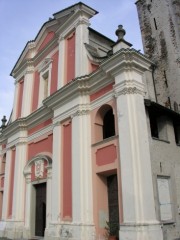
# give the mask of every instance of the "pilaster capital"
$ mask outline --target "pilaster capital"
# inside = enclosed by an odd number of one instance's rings
[[[144,97],[145,95],[144,84],[136,81],[134,80],[126,80],[124,81],[123,81],[115,85],[114,86],[114,94],[115,98],[116,98],[121,95],[138,94],[143,96]]]
[[[84,25],[83,24],[87,25],[88,28],[90,25],[89,21],[87,21],[89,20],[85,18],[81,18],[79,19],[78,20],[75,24],[75,28],[76,28],[80,25]]]
[[[71,118],[78,117],[76,116],[88,115],[90,110],[89,105],[83,105],[79,106],[79,107],[72,115],[71,113]]]
[[[45,167],[47,168],[47,179],[52,179],[52,166]]]
[[[27,172],[25,175],[25,180],[27,184],[31,183],[31,172]]]
[[[25,75],[28,74],[30,74],[34,72],[34,66],[33,65],[29,65],[25,71]]]
[[[44,60],[40,65],[38,69],[38,72],[41,72],[46,70],[50,65],[53,60],[50,58],[45,58]]]
[[[64,35],[60,35],[58,39],[58,43],[62,42],[65,38]]]
[[[60,126],[61,124],[61,122],[59,121],[55,122],[53,125],[53,129],[55,129],[55,128]]]

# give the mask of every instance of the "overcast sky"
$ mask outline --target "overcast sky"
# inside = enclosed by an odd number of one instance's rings
[[[41,27],[52,15],[52,14],[72,5],[79,1],[74,0],[0,0],[0,27],[1,31],[0,40],[0,120],[5,115],[9,118],[12,109],[14,94],[14,79],[9,75],[28,40],[33,40]],[[114,40],[118,39],[114,32],[121,23],[126,31],[125,39],[133,44],[133,48],[142,50],[142,44],[139,25],[136,8],[135,0],[86,0],[81,1],[100,12],[90,20],[92,28]]]

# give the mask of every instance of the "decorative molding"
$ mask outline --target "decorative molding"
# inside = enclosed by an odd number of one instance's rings
[[[36,46],[35,42],[33,41],[29,42],[28,43],[28,48],[31,49],[35,48]]]
[[[29,177],[28,176],[31,172],[31,167],[33,164],[34,163],[35,163],[39,161],[47,161],[47,166],[45,167],[50,169],[52,166],[52,160],[49,156],[43,155],[38,155],[34,157],[30,160],[29,160],[24,168],[24,171],[23,172],[25,177]]]
[[[27,66],[27,69],[25,71],[25,75],[28,74],[30,74],[34,72],[34,66],[32,65]]]
[[[31,183],[31,171],[27,173],[26,176],[25,180],[27,184]]]
[[[76,116],[88,115],[90,111],[90,106],[85,104],[81,104],[83,105],[79,105],[77,110],[72,114],[71,113],[71,118],[78,117]]]
[[[44,72],[49,66],[53,60],[50,58],[45,58],[44,62],[43,60],[42,62],[38,68],[38,72]]]
[[[136,94],[142,95],[144,97],[145,95],[144,84],[139,82],[135,80],[125,80],[115,85],[114,86],[114,97],[116,98],[121,95]]]
[[[12,149],[12,147],[24,144],[27,144],[27,137],[20,137],[16,138],[15,140],[13,140],[7,144],[6,148],[7,150]]]
[[[65,40],[65,39],[64,35],[60,35],[58,39],[58,43],[60,43],[60,42]]]
[[[76,28],[80,25],[83,24],[87,25],[88,28],[90,25],[89,21],[85,18],[82,18],[78,19],[79,20],[75,23],[74,27]]]
[[[54,128],[59,127],[61,123],[60,121],[56,121],[53,125],[53,131],[54,129]]]
[[[73,115],[72,113],[71,118],[73,118],[77,116],[87,115],[88,114],[90,110],[77,110]]]
[[[52,166],[48,166],[46,167],[47,171],[47,179],[52,179]]]
[[[114,96],[117,98],[117,97],[121,95],[132,94],[139,94],[144,96],[144,91],[141,90],[135,87],[125,87],[124,89],[118,92],[116,92]]]
[[[44,171],[44,161],[42,159],[38,159],[40,160],[35,161],[35,178],[38,179],[43,177]]]

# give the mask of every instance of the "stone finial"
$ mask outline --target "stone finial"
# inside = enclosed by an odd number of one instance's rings
[[[2,116],[4,117],[0,120],[2,121],[1,129],[4,129],[6,127],[6,123],[7,121],[6,116]]]
[[[115,33],[116,33],[117,37],[118,35],[118,40],[119,40],[123,39],[126,33],[127,32],[123,29],[123,25],[118,25],[118,28]]]

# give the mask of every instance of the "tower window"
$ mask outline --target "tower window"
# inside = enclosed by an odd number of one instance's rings
[[[180,123],[178,121],[174,121],[173,124],[174,128],[175,140],[177,145],[180,145]]]
[[[150,126],[151,130],[151,136],[154,138],[167,141],[168,140],[167,131],[167,121],[166,116],[162,115],[161,114],[154,111],[149,111]]]
[[[156,31],[157,29],[157,25],[155,17],[154,19],[154,23]]]

